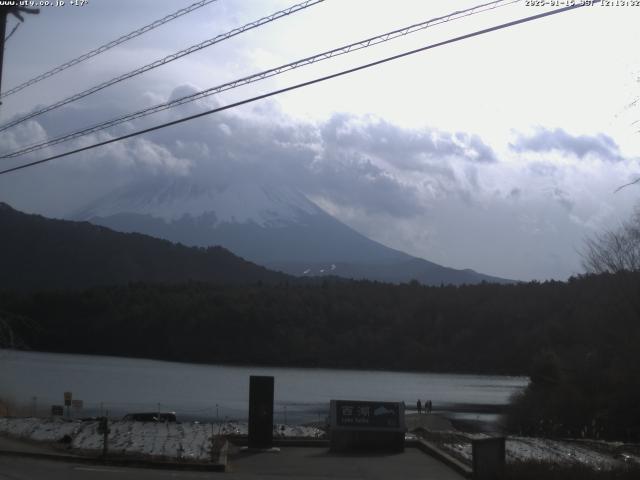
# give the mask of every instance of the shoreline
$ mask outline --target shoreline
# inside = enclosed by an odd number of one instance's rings
[[[181,360],[165,359],[157,357],[141,357],[103,353],[68,352],[58,351],[32,350],[0,348],[0,355],[4,352],[11,352],[41,354],[52,355],[73,355],[91,357],[93,358],[100,357],[111,359],[126,359],[155,362],[171,363],[184,365],[211,366],[264,369],[277,368],[282,368],[300,370],[330,370],[359,372],[394,373],[404,373],[438,375],[448,376],[452,375],[467,376],[492,376],[519,379],[528,379],[529,377],[524,373],[518,373],[467,371],[444,370],[436,371],[417,369],[362,368],[351,366],[330,366],[312,365],[306,366],[290,365],[275,363],[271,364],[267,363],[262,364],[223,362],[222,361],[215,363]]]

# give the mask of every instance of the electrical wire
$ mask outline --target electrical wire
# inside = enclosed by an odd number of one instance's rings
[[[245,77],[160,104],[97,124],[78,131],[62,135],[53,139],[29,145],[12,152],[0,155],[0,159],[7,158],[12,158],[107,129],[123,123],[144,117],[216,94],[281,74],[288,71],[382,43],[440,24],[456,20],[498,8],[521,2],[521,0],[496,0],[463,10],[454,12],[447,15],[434,18],[402,28],[330,50]]]
[[[52,156],[36,161],[0,171],[0,175],[9,173],[51,161],[71,155],[127,139],[209,115],[291,91],[363,70],[402,58],[439,47],[500,30],[583,7],[588,4],[577,3],[565,7],[515,20],[432,44],[385,58],[369,63],[293,85],[226,105],[151,127],[134,132],[118,137]],[[593,0],[592,5],[598,4],[602,0]]]
[[[219,0],[201,0],[164,17],[138,29],[94,49],[76,58],[62,64],[27,81],[2,93],[0,98],[4,98],[20,91],[43,80],[59,73],[88,59],[98,55],[114,47],[139,36],[164,24],[176,19],[197,9]]]
[[[22,123],[28,120],[63,106],[133,77],[167,64],[185,56],[213,45],[250,30],[274,21],[297,12],[324,1],[325,0],[308,0],[292,6],[227,32],[157,60],[151,63],[119,76],[79,93],[36,111],[0,126],[0,132]]]
[[[19,22],[15,24],[11,31],[6,37],[4,40],[5,44],[9,40],[19,27],[22,24]],[[1,95],[0,97],[1,99]]]
[[[624,189],[627,187],[640,183],[640,178],[636,178],[638,179],[634,180],[615,189],[613,193],[615,194]]]

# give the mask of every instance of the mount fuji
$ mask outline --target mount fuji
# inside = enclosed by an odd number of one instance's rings
[[[472,270],[459,270],[448,268],[385,246],[366,237],[329,215],[296,189],[268,184],[249,182],[222,183],[215,185],[205,185],[186,178],[167,180],[152,180],[116,190],[73,215],[73,220],[84,220],[122,232],[137,232],[191,246],[210,246],[219,245],[248,260],[275,270],[298,276],[332,275],[349,278],[394,282],[406,282],[414,279],[428,285],[478,283],[482,281],[504,283],[511,281],[478,273]]]

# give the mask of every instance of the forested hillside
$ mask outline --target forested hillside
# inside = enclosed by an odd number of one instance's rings
[[[237,257],[222,247],[192,248],[139,234],[121,233],[87,223],[48,219],[38,215],[28,215],[13,209],[4,203],[0,203],[0,224],[2,233],[0,237],[0,288],[25,290],[71,288],[86,288],[91,286],[124,284],[137,281],[175,283],[196,280],[232,285],[260,282],[280,282],[290,277],[280,273],[273,272]]]
[[[600,275],[560,282],[499,285],[424,287],[416,283],[397,286],[370,282],[327,282],[317,286],[297,286],[284,283],[273,286],[227,287],[196,283],[172,286],[137,284],[126,287],[96,288],[80,292],[47,292],[24,294],[5,292],[0,298],[1,310],[28,319],[40,325],[36,331],[20,331],[33,349],[138,356],[202,362],[227,362],[448,371],[527,373],[535,353],[550,350],[566,358],[598,357],[600,365],[622,360],[625,350],[639,335],[638,315],[624,290],[616,288],[616,276]]]
[[[618,273],[586,276],[568,281],[506,285],[423,287],[416,282],[399,286],[369,282],[330,282],[312,286],[288,284],[234,287],[197,283],[174,285],[139,284],[86,290],[31,293],[5,292],[0,294],[0,316],[29,348],[46,351],[117,355],[193,362],[415,370],[443,372],[530,374],[533,382],[524,396],[517,401],[510,422],[513,430],[532,433],[621,436],[637,436],[640,423],[640,294],[640,274]]]

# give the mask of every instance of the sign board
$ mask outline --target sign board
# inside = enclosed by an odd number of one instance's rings
[[[64,392],[64,405],[67,406],[71,406],[72,398],[72,392]]]
[[[64,414],[64,407],[61,405],[52,405],[51,408],[51,412],[52,416],[63,416]]]
[[[371,429],[382,430],[405,431],[404,414],[404,402],[396,402],[362,401],[337,400],[332,400],[330,405],[331,415],[331,425],[332,429]]]
[[[400,403],[390,402],[343,401],[338,399],[335,403],[336,422],[335,425],[342,427],[354,427],[384,429],[396,429],[400,427],[401,420],[400,411]]]
[[[80,400],[73,399],[71,403],[72,407],[76,409],[82,409],[83,407],[83,402],[84,401]]]
[[[400,451],[404,450],[405,422],[405,406],[403,402],[363,401],[340,400],[330,400],[330,450],[335,451],[362,450],[373,451]]]

